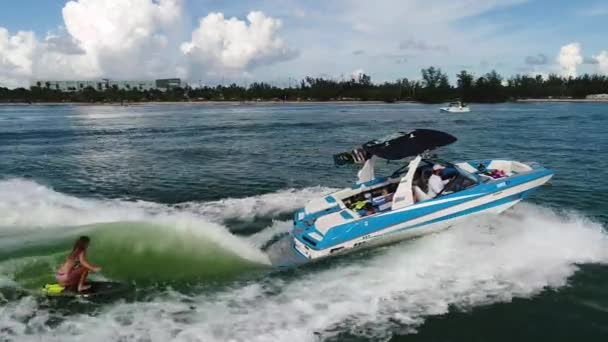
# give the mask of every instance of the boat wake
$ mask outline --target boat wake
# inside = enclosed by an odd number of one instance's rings
[[[222,223],[229,219],[250,220],[260,216],[278,215],[292,212],[309,198],[325,192],[324,188],[312,188],[301,190],[285,190],[269,194],[240,199],[224,199],[219,201],[198,203],[194,202],[172,206],[142,201],[134,202],[118,200],[84,199],[59,193],[38,183],[22,179],[0,180],[0,272],[0,278],[17,282],[27,287],[37,287],[51,279],[55,267],[59,264],[77,235],[88,234],[94,240],[88,256],[95,262],[104,266],[104,275],[116,280],[134,280],[140,282],[171,282],[216,280],[238,275],[248,270],[257,269],[268,264],[267,256],[260,249],[266,242],[260,239],[272,239],[271,229],[248,237],[235,235]]]
[[[566,286],[581,264],[608,264],[608,237],[602,225],[575,212],[556,212],[537,205],[523,204],[498,217],[479,217],[462,223],[444,232],[302,268],[295,272],[271,273],[264,277],[197,292],[163,291],[144,302],[118,303],[105,306],[94,314],[74,313],[67,319],[54,319],[52,309],[40,305],[30,296],[0,304],[0,331],[18,340],[33,337],[47,341],[78,341],[83,339],[105,341],[127,340],[176,341],[312,341],[356,337],[384,340],[396,333],[414,333],[429,316],[441,315],[453,310],[468,310],[477,306],[511,301],[515,298],[530,298],[548,289],[560,289]],[[224,246],[217,240],[239,241],[239,248],[226,248],[240,259],[260,265],[264,255],[259,250],[267,241],[289,229],[290,222],[276,221],[265,229],[246,238],[234,236],[218,223],[220,218],[206,220],[205,216],[150,204],[87,200],[65,196],[77,207],[108,206],[127,213],[112,217],[110,223],[93,222],[93,211],[83,210],[78,226],[67,227],[67,220],[47,215],[58,228],[46,227],[45,231],[93,230],[96,245],[106,251],[132,249],[124,259],[146,260],[136,255],[154,255],[147,250],[156,248],[163,257],[181,249],[187,254],[197,246],[199,236],[217,246]],[[31,205],[12,218],[13,222],[35,222],[35,217],[26,217],[26,213],[44,207]],[[28,187],[39,189],[43,196],[64,196],[37,184],[20,181]],[[6,192],[0,191],[2,202],[0,210],[7,211]],[[150,214],[151,207],[163,208],[162,213]],[[137,219],[124,224],[126,214]],[[33,237],[41,230],[29,228]],[[147,232],[154,243],[145,243]],[[122,240],[142,242],[133,245]],[[20,235],[10,235],[14,242]],[[237,212],[259,212],[252,209]]]
[[[541,207],[525,205],[497,219],[478,220],[461,225],[452,230],[371,252],[373,257],[346,259],[317,272],[304,272],[295,279],[272,279],[212,294],[187,298],[197,304],[189,308],[177,301],[182,295],[162,300],[163,305],[170,305],[173,315],[188,315],[190,324],[184,324],[170,315],[160,323],[159,331],[178,331],[176,337],[186,340],[195,337],[204,340],[271,341],[311,341],[318,337],[327,338],[340,334],[366,336],[375,339],[386,338],[393,332],[414,332],[427,316],[447,313],[451,308],[464,309],[497,302],[508,302],[517,297],[532,297],[547,288],[558,288],[566,285],[581,263],[608,263],[608,241],[602,226],[576,214],[559,215]],[[159,312],[150,304],[138,303],[111,310],[99,319],[107,319],[125,310],[134,314],[138,323],[142,324]]]

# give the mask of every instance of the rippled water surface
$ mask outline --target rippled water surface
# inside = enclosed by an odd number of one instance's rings
[[[409,341],[563,340],[608,341],[608,241],[605,230],[608,222],[608,104],[557,104],[474,105],[471,114],[440,114],[435,106],[404,104],[143,105],[137,106],[0,106],[0,341],[288,341]],[[392,132],[417,128],[441,129],[460,138],[456,143],[439,151],[443,158],[455,160],[501,158],[539,162],[555,170],[553,183],[502,216],[473,219],[445,232],[296,269],[280,271],[269,268],[263,247],[290,229],[290,215],[312,198],[352,183],[357,170],[333,166],[331,155]],[[103,266],[102,278],[133,283],[138,291],[127,296],[93,301],[51,300],[40,295],[38,289],[49,280],[75,237],[85,233],[93,237],[89,258]],[[401,165],[393,163],[380,167],[387,172]]]

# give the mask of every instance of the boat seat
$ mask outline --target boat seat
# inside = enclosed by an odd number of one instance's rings
[[[413,187],[414,195],[416,202],[424,201],[425,200],[432,199],[432,197],[427,194],[423,191],[418,186],[414,185]]]

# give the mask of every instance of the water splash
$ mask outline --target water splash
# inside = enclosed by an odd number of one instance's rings
[[[503,216],[465,222],[448,231],[373,251],[363,257],[342,258],[322,269],[306,268],[284,276],[277,276],[196,295],[172,294],[158,296],[154,301],[112,305],[96,316],[77,315],[51,329],[39,333],[46,340],[76,341],[86,336],[98,341],[143,339],[154,341],[175,340],[238,341],[314,341],[332,337],[339,333],[382,339],[389,338],[394,330],[413,332],[429,316],[447,313],[451,308],[466,309],[475,306],[499,302],[508,302],[517,297],[532,297],[546,289],[563,287],[577,270],[580,263],[608,263],[608,239],[601,225],[575,213],[557,213],[534,205],[523,205]],[[33,308],[36,318],[48,314],[44,309]]]
[[[329,190],[325,188],[317,187],[299,190],[290,189],[268,194],[238,199],[229,198],[211,202],[191,202],[175,206],[140,201],[106,200],[74,197],[57,192],[39,183],[22,179],[8,179],[0,182],[0,259],[3,263],[0,271],[5,282],[9,282],[16,278],[23,284],[36,284],[41,281],[37,274],[51,274],[76,236],[83,234],[92,235],[93,241],[90,256],[108,267],[104,267],[106,272],[117,279],[164,281],[207,279],[229,274],[236,274],[257,264],[268,265],[268,259],[260,249],[273,235],[273,229],[263,231],[250,239],[232,235],[222,222],[232,218],[251,220],[258,216],[275,215],[292,211],[305,203],[307,199]]]

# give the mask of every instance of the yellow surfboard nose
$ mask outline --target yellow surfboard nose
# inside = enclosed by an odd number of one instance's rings
[[[65,287],[59,284],[46,284],[43,290],[48,294],[57,294],[62,293],[65,289]]]

